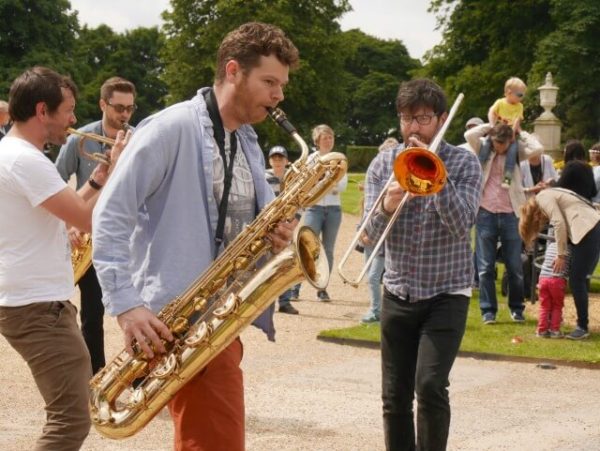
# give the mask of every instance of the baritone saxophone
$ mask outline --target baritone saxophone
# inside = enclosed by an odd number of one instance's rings
[[[332,152],[322,157],[308,158],[308,147],[280,109],[269,109],[269,114],[274,121],[290,134],[302,150],[302,155],[286,172],[281,192],[225,249],[201,275],[179,296],[169,302],[157,315],[174,336],[174,342],[164,342],[167,353],[148,359],[135,343],[133,356],[123,350],[91,380],[90,412],[93,424],[102,435],[116,439],[128,437],[139,431],[161,410],[180,388],[200,371],[227,346],[285,290],[305,279],[319,290],[328,284],[329,268],[323,247],[314,232],[308,227],[297,227],[291,244],[275,256],[270,253],[271,246],[268,235],[281,221],[292,221],[299,210],[313,205],[343,177],[347,170],[347,160],[343,154]]]

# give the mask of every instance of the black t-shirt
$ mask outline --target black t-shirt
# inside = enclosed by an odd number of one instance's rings
[[[530,171],[532,178],[534,187],[536,185],[543,180],[543,164],[540,164],[536,166],[534,166],[530,164]]]

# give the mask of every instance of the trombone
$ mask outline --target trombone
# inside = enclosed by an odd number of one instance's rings
[[[111,165],[110,157],[100,152],[91,153],[84,150],[84,144],[86,140],[95,141],[112,147],[115,143],[115,139],[108,138],[102,135],[86,132],[82,132],[72,128],[68,128],[67,133],[81,137],[78,148],[80,154],[86,158],[107,165]],[[122,130],[126,131],[130,129],[129,124],[125,123]]]
[[[364,276],[385,240],[405,204],[411,196],[426,196],[436,194],[445,186],[447,178],[447,171],[442,161],[437,154],[438,148],[448,127],[465,95],[460,92],[450,110],[447,118],[428,148],[414,147],[407,148],[398,155],[393,164],[393,173],[384,186],[369,212],[365,217],[354,238],[338,264],[338,273],[344,282],[356,288]],[[379,240],[375,245],[371,254],[357,278],[353,280],[345,274],[344,267],[351,253],[355,248],[372,216],[377,209],[378,205],[382,202],[387,190],[394,180],[398,182],[405,192],[398,206],[390,218]]]

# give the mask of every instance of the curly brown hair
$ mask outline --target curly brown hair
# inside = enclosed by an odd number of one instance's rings
[[[520,207],[519,233],[524,242],[526,247],[530,247],[535,240],[538,234],[549,221],[547,216],[539,206],[535,197],[531,197],[525,204]]]
[[[225,65],[232,60],[236,60],[242,68],[243,72],[247,74],[251,69],[258,66],[261,56],[275,55],[279,61],[293,69],[298,65],[299,57],[298,51],[292,42],[279,27],[259,22],[249,22],[228,33],[222,42],[218,50],[217,57],[216,78],[217,84],[225,80]]]

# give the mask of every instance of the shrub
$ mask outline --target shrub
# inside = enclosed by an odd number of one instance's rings
[[[346,155],[348,159],[349,168],[349,172],[365,172],[367,169],[372,159],[377,155],[378,151],[378,147],[374,146],[346,146]]]

